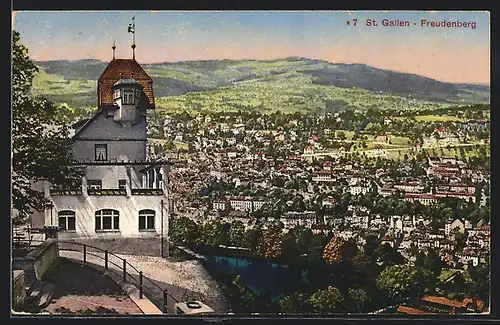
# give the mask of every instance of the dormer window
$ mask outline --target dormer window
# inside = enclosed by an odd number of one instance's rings
[[[123,104],[135,104],[134,91],[134,89],[123,89],[123,99],[122,97]]]
[[[135,90],[135,95],[136,99],[140,99],[140,90],[138,89]]]

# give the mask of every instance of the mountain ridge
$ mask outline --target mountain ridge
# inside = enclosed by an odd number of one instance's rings
[[[140,63],[154,81],[153,85],[158,108],[172,109],[176,106],[189,107],[196,109],[255,109],[267,111],[277,110],[288,111],[308,111],[313,112],[324,109],[333,101],[338,106],[365,108],[367,107],[397,109],[405,109],[415,107],[427,107],[433,103],[444,104],[470,104],[490,102],[490,86],[448,83],[415,74],[400,72],[377,68],[361,63],[333,63],[323,60],[298,57],[267,60],[210,60],[152,63]],[[71,107],[90,107],[96,103],[97,80],[109,63],[95,59],[35,61],[40,70],[34,86],[36,92],[58,103],[66,103]],[[415,106],[415,100],[421,103]]]
[[[324,63],[333,65],[356,66],[364,66],[373,69],[395,73],[416,76],[432,80],[437,82],[457,85],[466,86],[473,86],[490,87],[490,82],[453,82],[441,80],[415,73],[388,69],[372,66],[365,63],[353,63],[333,62],[321,59],[314,58],[289,56],[288,57],[264,60],[254,59],[218,59],[196,60],[174,61],[150,62],[138,62],[143,66],[154,66],[177,65],[196,63],[202,63],[223,62],[227,63],[250,62],[256,62],[271,63],[281,61],[309,61],[311,64],[316,63]],[[33,62],[38,65],[65,62],[74,64],[87,62],[106,65],[110,62],[91,58],[81,59],[69,60],[65,59],[55,60],[34,60]]]

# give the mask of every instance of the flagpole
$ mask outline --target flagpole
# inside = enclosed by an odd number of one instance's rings
[[[136,46],[135,41],[135,17],[136,16],[132,17],[133,23],[131,24],[129,24],[129,32],[132,32],[133,36],[133,42],[131,48],[132,46],[133,54],[133,58],[135,61],[135,50]]]
[[[135,29],[136,31],[135,24],[135,15],[132,19],[133,21],[133,43],[135,46]]]

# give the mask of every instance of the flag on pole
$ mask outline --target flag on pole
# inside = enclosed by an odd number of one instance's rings
[[[130,23],[128,27],[128,32],[131,33],[135,33],[135,17],[132,18],[133,22],[134,23]]]

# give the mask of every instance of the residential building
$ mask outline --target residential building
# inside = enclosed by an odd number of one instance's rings
[[[97,88],[98,108],[91,118],[74,124],[73,147],[73,155],[84,172],[81,185],[76,188],[55,188],[47,182],[42,183],[45,196],[50,202],[45,212],[33,215],[34,226],[59,226],[59,238],[104,238],[157,236],[162,229],[166,230],[169,210],[167,186],[168,163],[161,161],[150,161],[147,156],[147,111],[155,109],[155,104],[151,77],[144,70],[135,59],[113,59],[99,78]]]
[[[437,201],[438,196],[429,194],[411,193],[405,193],[404,196],[404,200],[407,201],[418,201],[423,204],[430,204]]]
[[[457,229],[460,233],[464,233],[465,229],[465,226],[463,222],[459,219],[455,219],[454,221],[450,221],[450,220],[445,223],[445,235],[449,237],[452,231],[452,230]]]

